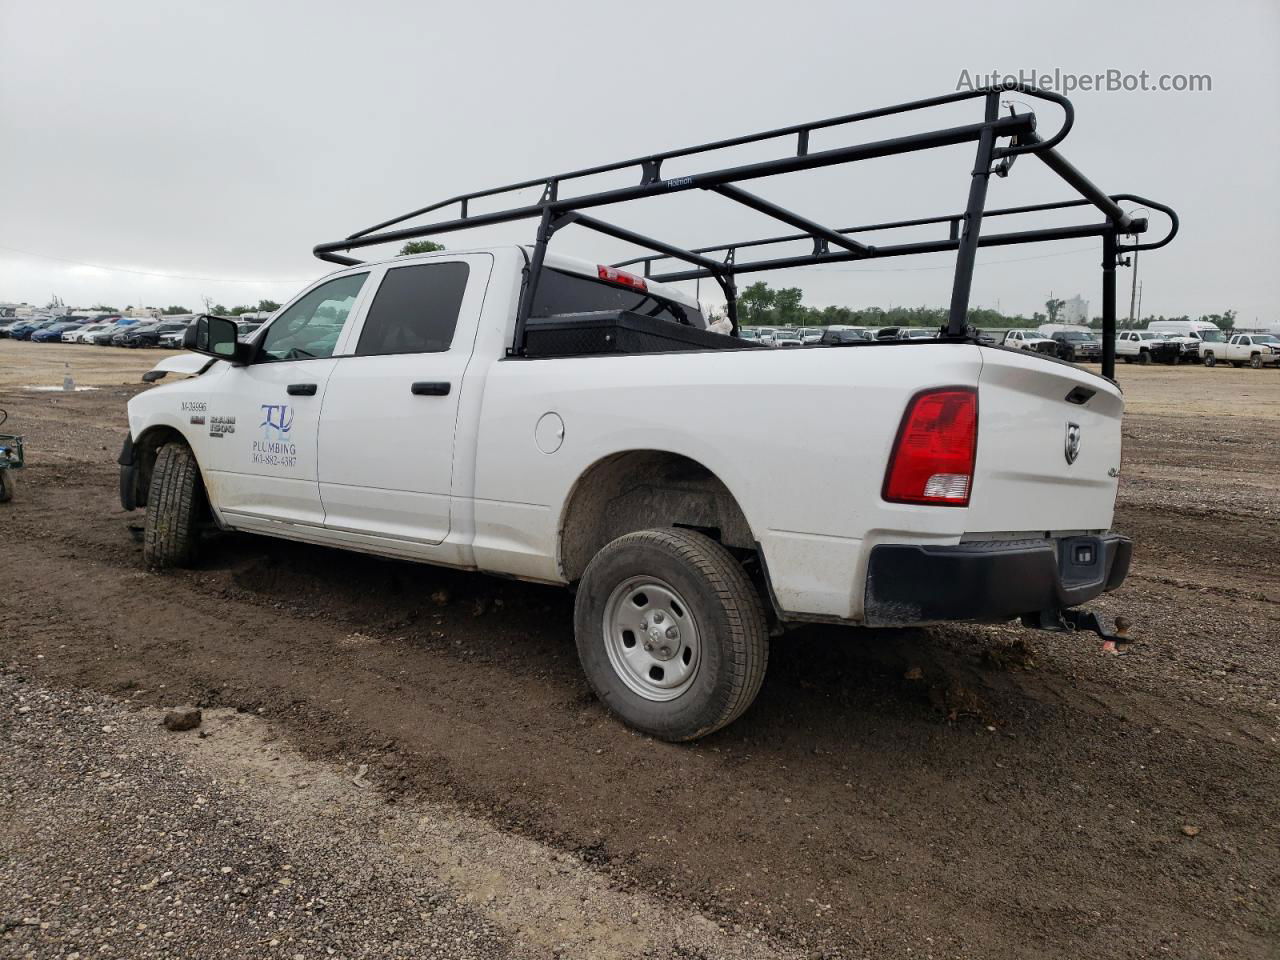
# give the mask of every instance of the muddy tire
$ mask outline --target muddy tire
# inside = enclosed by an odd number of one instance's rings
[[[143,541],[143,558],[148,566],[157,569],[192,566],[197,556],[200,538],[200,523],[205,511],[205,498],[199,468],[192,451],[184,443],[170,442],[161,447],[157,456],[150,485]]]
[[[0,503],[5,503],[12,499],[14,492],[14,471],[9,469],[0,470]]]
[[[1204,366],[1209,367],[1214,367],[1216,364],[1216,359],[1213,354],[1210,352],[1205,354],[1203,361]]]
[[[768,659],[768,626],[760,596],[743,568],[722,545],[701,534],[683,529],[654,529],[624,535],[605,546],[590,562],[578,587],[575,608],[575,631],[580,663],[599,700],[630,726],[664,740],[687,742],[726,726],[747,710],[761,687]]]

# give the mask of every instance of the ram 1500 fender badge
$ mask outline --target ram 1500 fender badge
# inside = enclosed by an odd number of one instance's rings
[[[1081,439],[1081,429],[1079,424],[1068,422],[1066,426],[1066,433],[1064,449],[1064,453],[1066,461],[1069,465],[1074,463],[1078,457],[1080,449]]]

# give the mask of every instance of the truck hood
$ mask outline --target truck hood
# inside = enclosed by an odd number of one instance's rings
[[[198,376],[216,361],[212,358],[192,353],[184,353],[165,358],[155,365],[143,378],[144,382],[155,382],[170,373],[174,373],[189,376]]]

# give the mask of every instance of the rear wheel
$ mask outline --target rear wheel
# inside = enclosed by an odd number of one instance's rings
[[[1203,364],[1208,367],[1212,367],[1216,365],[1216,359],[1211,351],[1204,355]]]
[[[198,465],[192,451],[184,443],[172,442],[161,447],[156,458],[147,499],[147,510],[143,542],[143,556],[147,566],[160,569],[191,566],[199,553],[200,521],[204,513],[206,501]]]
[[[578,588],[575,610],[575,631],[580,660],[590,684],[603,703],[629,725],[667,741],[687,741],[703,736],[731,723],[751,705],[762,683],[768,656],[767,623],[760,597],[744,570],[724,546],[699,533],[681,529],[653,529],[625,535],[605,546],[588,565]]]

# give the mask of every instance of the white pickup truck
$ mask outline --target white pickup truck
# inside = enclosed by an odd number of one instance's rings
[[[673,740],[692,737],[728,722],[752,700],[763,677],[769,621],[827,621],[885,626],[952,620],[999,620],[1090,599],[1122,582],[1129,561],[1130,542],[1109,532],[1120,464],[1122,396],[1114,384],[1090,373],[1022,351],[929,341],[770,350],[707,332],[718,348],[647,354],[508,357],[526,253],[512,247],[402,258],[341,271],[318,282],[277,313],[250,344],[236,345],[234,323],[210,317],[197,322],[210,356],[179,355],[157,369],[199,374],[147,390],[131,400],[122,489],[126,505],[146,505],[145,556],[156,567],[194,563],[202,524],[578,587],[576,626],[588,674],[628,722]],[[697,316],[697,304],[684,294],[613,271],[548,253],[535,319],[628,305],[657,316]],[[780,491],[817,489],[825,496],[779,496]],[[795,418],[797,408],[833,413]]]
[[[457,196],[315,248],[318,256],[345,266],[308,287],[242,343],[231,319],[200,316],[185,334],[189,353],[164,360],[145,379],[189,374],[131,399],[119,490],[125,508],[146,507],[144,558],[155,568],[196,563],[202,534],[216,527],[573,587],[577,646],[585,675],[602,701],[630,725],[665,740],[691,740],[730,723],[750,706],[764,678],[770,635],[803,621],[883,627],[1021,619],[1030,627],[1105,631],[1094,614],[1074,608],[1124,581],[1133,545],[1110,530],[1121,463],[1122,394],[1113,380],[1035,352],[984,345],[965,318],[977,247],[1028,241],[1024,231],[979,235],[987,178],[1017,151],[1040,157],[1107,217],[1104,223],[1037,230],[1035,240],[1101,238],[1110,265],[1148,227],[1067,164],[1054,150],[1070,126],[1070,103],[1056,94],[1019,86],[1024,96],[1064,107],[1060,132],[1041,140],[1029,113],[1001,114],[1001,88],[960,93]],[[955,250],[956,272],[947,326],[927,340],[844,340],[774,351],[737,335],[735,276],[757,271]],[[963,143],[978,144],[966,212],[928,220],[834,230],[734,186],[761,177]],[[757,247],[794,242],[796,234],[690,251],[594,218],[606,205],[705,188],[805,232],[806,250],[750,257]],[[810,151],[809,132],[976,99],[986,106],[979,123],[847,147]],[[359,261],[340,251],[524,219],[539,220],[537,243]],[[643,274],[549,252],[552,234],[572,225],[645,248]],[[661,165],[753,142],[783,143],[782,157],[663,179]],[[733,336],[709,331],[698,300],[678,284],[704,278],[721,285]],[[855,235],[922,223],[950,225],[950,236],[864,245]],[[639,178],[597,193],[567,195],[579,178],[622,172]],[[457,204],[460,217],[409,227],[403,222]],[[1114,273],[1104,290],[1104,333],[1114,336]],[[501,209],[501,196],[541,188],[542,200]],[[1171,240],[1177,216],[1155,200],[1119,195],[1169,214]],[[673,258],[691,267],[654,273],[655,262]],[[1000,212],[1076,207],[1068,201]]]
[[[1256,369],[1266,365],[1275,366],[1280,363],[1280,339],[1272,335],[1264,334],[1235,334],[1223,342],[1202,342],[1199,346],[1200,355],[1205,365],[1211,367],[1219,362],[1230,363],[1236,367],[1250,366]]]

